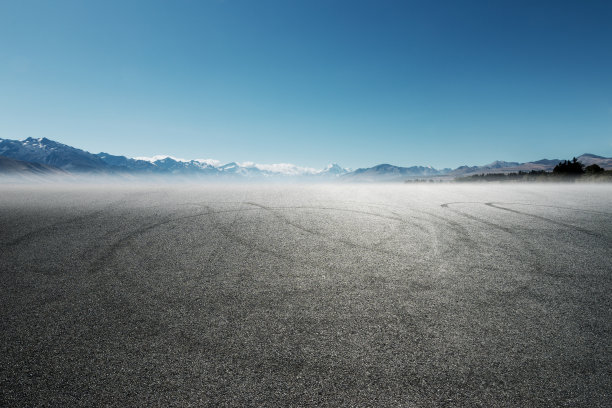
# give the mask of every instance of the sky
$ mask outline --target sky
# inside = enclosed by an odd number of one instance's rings
[[[288,163],[319,168],[333,161],[351,169],[385,163],[404,166],[429,165],[438,168],[485,164],[495,160],[526,162],[543,158],[567,158],[587,152],[612,157],[612,1],[440,1],[332,0],[66,1],[0,0],[0,138],[45,137],[96,153],[101,151],[133,157],[166,154],[181,158],[211,158],[226,162]]]

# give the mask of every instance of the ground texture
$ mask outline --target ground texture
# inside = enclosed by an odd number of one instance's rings
[[[612,188],[606,186],[492,185],[473,186],[396,185],[392,186],[131,186],[65,187],[0,186],[0,405],[5,406],[471,406],[612,406]]]

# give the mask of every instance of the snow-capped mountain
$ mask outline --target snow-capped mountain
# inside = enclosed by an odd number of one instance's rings
[[[155,168],[173,172],[205,172],[218,175],[240,177],[254,178],[259,177],[274,177],[281,176],[292,177],[315,176],[337,177],[347,173],[351,170],[340,167],[337,163],[330,164],[323,169],[319,170],[313,168],[303,167],[288,163],[266,164],[260,164],[252,162],[231,162],[223,165],[219,160],[211,159],[200,159],[188,160],[166,155],[158,155],[150,157],[137,157],[133,159],[128,159],[121,156],[113,156],[124,158],[124,165],[116,159],[112,162],[117,165],[135,166],[135,161],[149,163]]]
[[[341,176],[349,173],[353,170],[345,168],[344,168],[340,166],[336,163],[331,163],[322,170],[319,174],[322,175],[330,175]]]
[[[171,156],[162,155],[151,157],[128,158],[124,156],[116,156],[105,153],[96,154],[109,165],[123,167],[133,171],[139,172],[179,174],[214,174],[218,173],[216,167],[204,162],[196,160],[190,160],[178,159]]]
[[[287,163],[269,164],[260,164],[252,162],[221,164],[218,160],[210,159],[187,160],[166,155],[159,155],[151,157],[140,157],[132,158],[110,154],[103,152],[95,154],[44,138],[29,138],[22,140],[0,139],[0,155],[10,158],[27,162],[48,165],[70,172],[80,173],[143,174],[216,176],[220,177],[241,178],[300,177],[324,177],[331,178],[338,177],[350,171],[335,164],[330,164],[326,168],[319,170],[312,168],[302,167]]]
[[[31,137],[20,141],[5,139],[0,139],[0,156],[3,156],[27,162],[43,164],[53,166],[69,172],[100,172],[106,170],[109,166],[100,158],[88,152],[45,138],[35,139]]]
[[[338,177],[351,171],[341,167],[334,163],[327,166],[323,170],[318,170],[313,168],[297,166],[293,164],[286,163],[270,164],[259,164],[251,162],[238,163],[234,162],[217,167],[223,172],[229,174],[237,174],[250,177],[259,176],[271,177],[280,175],[290,177]]]

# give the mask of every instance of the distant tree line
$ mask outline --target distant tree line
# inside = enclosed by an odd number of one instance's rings
[[[612,182],[612,170],[606,170],[596,164],[586,166],[574,157],[572,160],[565,160],[556,165],[551,173],[543,170],[535,170],[528,172],[520,171],[517,173],[496,173],[480,174],[456,178],[455,180],[461,182],[490,181],[592,181],[603,181]]]
[[[556,165],[553,170],[553,174],[558,175],[575,175],[590,174],[592,175],[605,173],[605,170],[597,164],[593,164],[585,167],[585,165],[580,162],[574,157],[570,162],[570,160],[566,160]]]

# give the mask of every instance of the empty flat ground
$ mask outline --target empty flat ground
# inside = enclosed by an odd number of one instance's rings
[[[0,186],[0,406],[374,406],[612,406],[612,187],[592,185],[486,185],[303,186],[100,186]]]

